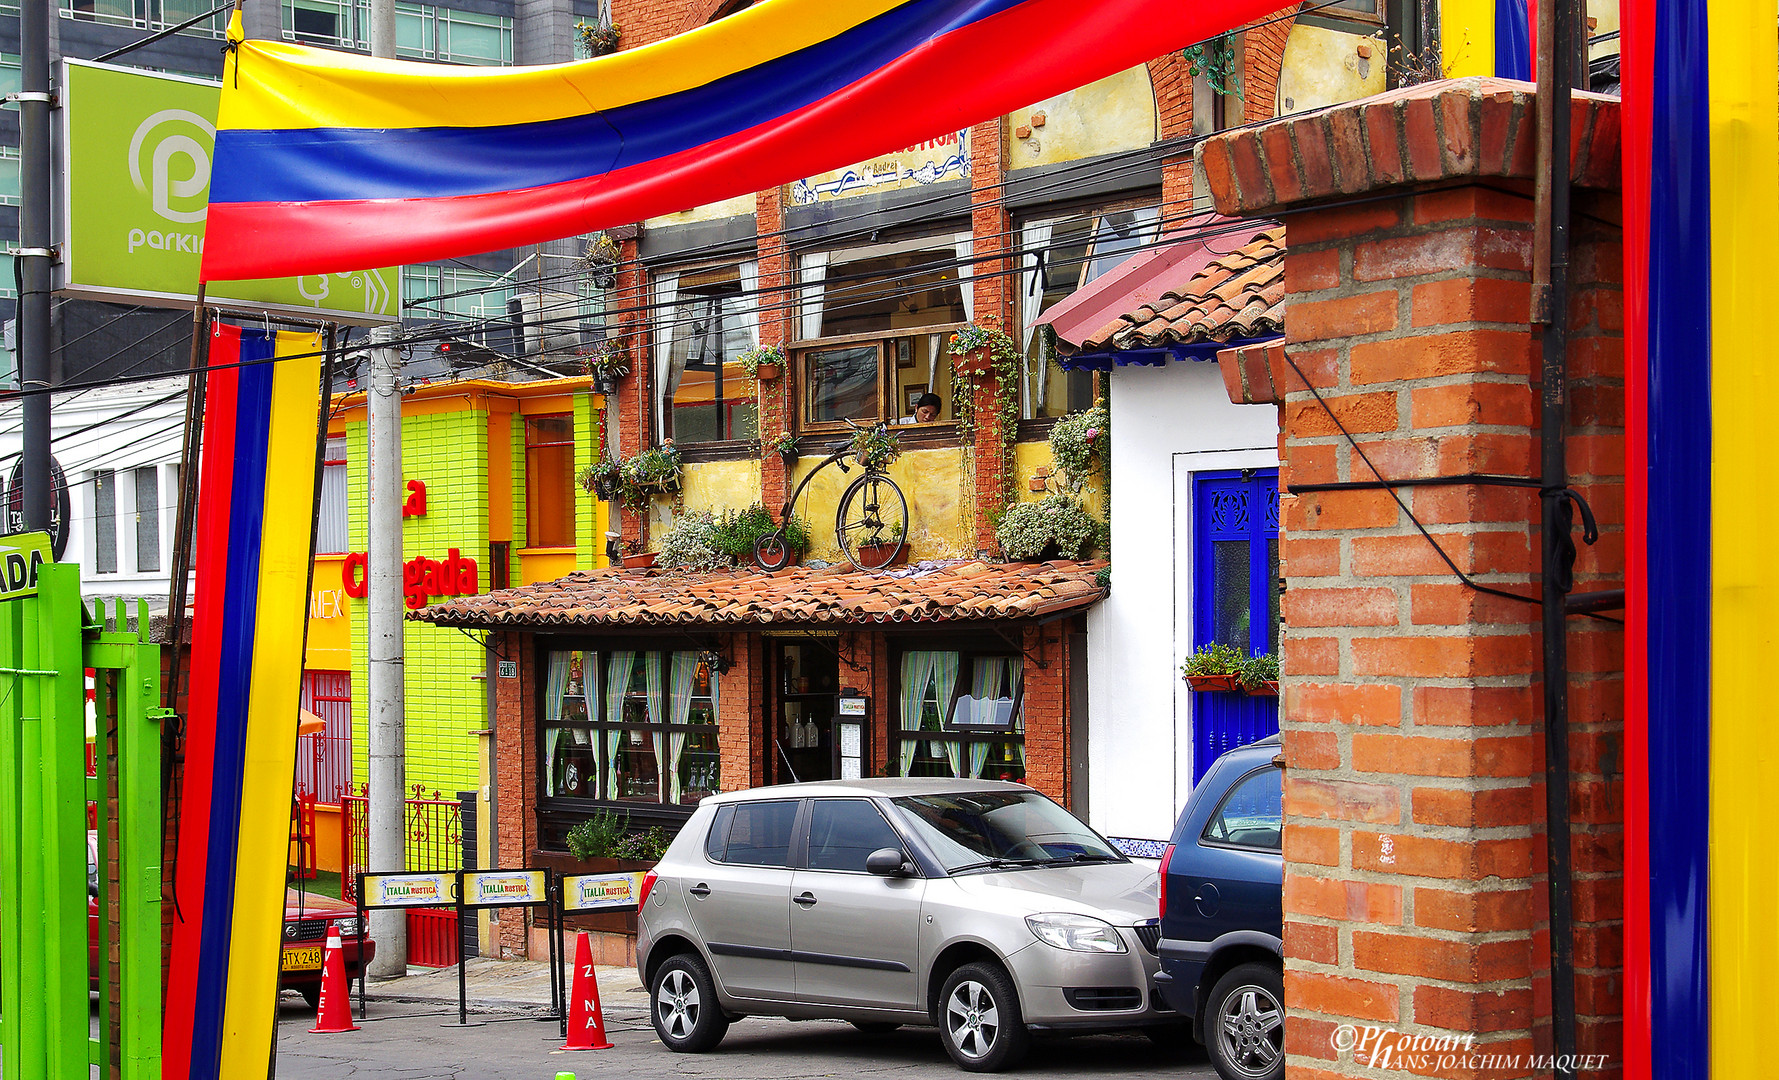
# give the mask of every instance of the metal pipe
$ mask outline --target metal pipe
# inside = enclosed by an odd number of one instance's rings
[[[51,0],[23,0],[20,7],[20,174],[19,249],[16,258],[22,259],[22,288],[17,303],[21,390],[46,390],[51,384],[50,344],[52,232],[51,221],[50,72],[49,25]],[[30,532],[51,530],[53,498],[51,467],[51,394],[27,394],[22,405],[23,446],[22,463],[24,529]]]
[[[1544,731],[1552,1026],[1557,1078],[1574,1077],[1577,1034],[1573,947],[1573,900],[1569,790],[1567,619],[1568,548],[1571,519],[1566,461],[1566,368],[1571,210],[1571,90],[1575,69],[1575,0],[1539,4],[1538,47],[1539,168],[1536,183],[1534,297],[1541,322],[1541,570]]]

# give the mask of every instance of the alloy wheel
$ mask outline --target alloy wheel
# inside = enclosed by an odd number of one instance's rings
[[[658,990],[656,1007],[663,1027],[670,1036],[677,1039],[687,1039],[696,1028],[701,1010],[701,1000],[696,984],[687,972],[673,969],[664,977]]]
[[[1224,1060],[1243,1075],[1259,1078],[1270,1074],[1282,1053],[1283,1009],[1265,988],[1249,984],[1238,987],[1224,998],[1217,1026]]]
[[[953,1043],[961,1053],[970,1058],[983,1058],[992,1051],[1000,1030],[1000,1018],[993,996],[984,984],[967,979],[956,986],[947,1002],[946,1023]]]

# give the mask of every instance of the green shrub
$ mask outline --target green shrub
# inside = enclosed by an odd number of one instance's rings
[[[1239,675],[1243,665],[1250,657],[1241,649],[1222,643],[1214,643],[1202,647],[1186,659],[1181,669],[1183,676]]]
[[[1087,410],[1064,417],[1051,429],[1050,442],[1054,464],[1065,473],[1071,488],[1078,491],[1091,480],[1104,474],[1109,461],[1109,413],[1104,405],[1097,404]]]
[[[616,848],[626,837],[628,817],[609,810],[599,810],[570,829],[565,838],[568,848],[577,859],[585,860],[597,858],[614,857]]]
[[[661,538],[656,564],[660,567],[674,569],[709,569],[726,564],[728,560],[716,547],[717,527],[712,513],[705,511],[681,515]]]
[[[1034,561],[1050,558],[1082,558],[1090,549],[1104,545],[1105,526],[1089,514],[1077,500],[1065,495],[1053,494],[1036,503],[1018,503],[1007,508],[996,526],[996,539],[1007,559],[1018,561]]]
[[[744,510],[727,510],[717,519],[712,544],[717,551],[736,563],[745,565],[753,560],[756,544],[759,538],[777,529],[770,513],[761,503],[756,503]],[[794,516],[785,525],[785,542],[790,549],[800,556],[808,550],[810,539],[807,521]]]
[[[1248,657],[1241,662],[1236,673],[1239,682],[1246,688],[1253,689],[1266,682],[1277,682],[1280,676],[1279,658],[1274,654],[1269,652]]]
[[[613,856],[617,858],[653,862],[658,861],[665,853],[673,837],[658,825],[644,831],[627,833],[619,839],[613,850]]]

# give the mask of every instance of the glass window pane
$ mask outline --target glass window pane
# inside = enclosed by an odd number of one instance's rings
[[[902,849],[901,839],[873,804],[864,799],[818,799],[813,802],[809,839],[809,865],[811,869],[866,873],[866,860],[873,851],[885,848]]]
[[[19,151],[14,147],[0,148],[0,205],[19,205],[21,188]]]
[[[544,747],[547,766],[546,779],[546,796],[592,798],[596,796],[599,776],[597,753],[592,732],[579,728],[549,728],[544,731]]]
[[[613,763],[615,790],[608,797],[621,801],[661,802],[659,765],[652,737],[643,730],[632,728],[617,732],[617,747]],[[628,716],[632,703],[627,700],[625,708]]]
[[[436,54],[431,9],[398,3],[396,11],[396,44],[398,56],[408,56],[431,58]]]
[[[678,761],[678,777],[681,794],[679,802],[683,805],[695,805],[709,795],[718,793],[721,789],[719,750],[715,730],[678,736],[684,738],[684,750]]]
[[[527,461],[526,488],[528,545],[535,547],[568,547],[575,543],[573,479],[574,465],[573,416],[529,417],[526,422]]]
[[[135,504],[136,562],[137,572],[154,573],[160,570],[160,519],[158,467],[151,466],[134,470]]]
[[[787,867],[793,828],[800,804],[792,799],[739,804],[735,808],[726,840],[722,861],[752,865]]]
[[[1276,655],[1279,653],[1281,591],[1279,567],[1279,542],[1276,536],[1268,540],[1268,556],[1269,574],[1268,581],[1269,615],[1268,637],[1266,650]]]
[[[875,420],[878,416],[878,346],[866,345],[812,351],[805,354],[806,384],[808,388],[808,421],[817,423],[844,420]]]
[[[321,483],[320,512],[317,528],[316,551],[321,554],[334,554],[347,552],[349,523],[348,506],[348,467],[346,459],[346,441],[343,437],[327,439]]]
[[[1205,828],[1203,838],[1212,842],[1279,851],[1282,826],[1282,771],[1269,767],[1243,778],[1229,794]]]
[[[1245,653],[1250,650],[1250,567],[1248,542],[1244,540],[1219,540],[1212,542],[1213,578],[1213,640],[1239,648]]]
[[[21,76],[20,69],[20,58],[17,54],[0,53],[0,94],[9,94],[19,92]]]
[[[95,503],[94,530],[95,547],[94,551],[95,571],[101,573],[117,573],[116,499],[115,474],[113,470],[100,470],[93,475],[93,486]]]

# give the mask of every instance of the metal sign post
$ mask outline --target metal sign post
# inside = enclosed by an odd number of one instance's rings
[[[640,872],[564,875],[557,879],[556,897],[558,906],[555,914],[559,928],[568,914],[591,912],[624,912],[638,910],[645,873]],[[561,1031],[566,1036],[567,1009],[561,1011]],[[552,942],[559,936],[559,930],[552,928]],[[562,986],[562,997],[567,997],[568,987]],[[553,975],[560,975],[553,962]]]

